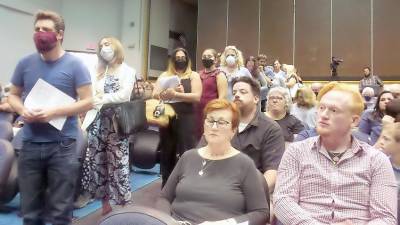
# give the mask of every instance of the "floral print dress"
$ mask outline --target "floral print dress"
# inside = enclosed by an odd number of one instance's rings
[[[119,205],[125,204],[131,200],[129,159],[129,146],[128,137],[118,135],[113,127],[112,118],[114,114],[114,109],[110,107],[100,110],[94,121],[88,128],[88,149],[84,158],[83,167],[82,186],[83,190],[89,193],[96,199],[108,199],[113,201]],[[120,89],[119,80],[113,76],[105,75],[104,93],[115,93]]]

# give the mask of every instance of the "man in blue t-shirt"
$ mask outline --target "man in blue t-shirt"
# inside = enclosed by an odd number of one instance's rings
[[[34,25],[35,29],[33,39],[38,52],[24,57],[17,65],[11,80],[12,84],[8,101],[18,114],[22,116],[25,123],[23,130],[23,146],[20,152],[18,167],[19,185],[21,197],[21,208],[24,220],[24,225],[43,225],[47,222],[59,225],[71,224],[73,197],[78,171],[78,159],[76,149],[76,140],[79,130],[77,115],[92,108],[92,102],[91,79],[88,71],[79,59],[64,51],[62,47],[65,27],[62,17],[54,12],[46,11],[36,13]],[[51,108],[25,108],[21,95],[27,96],[33,87],[40,78],[78,101],[68,105]],[[60,131],[47,122],[58,117],[68,117]]]

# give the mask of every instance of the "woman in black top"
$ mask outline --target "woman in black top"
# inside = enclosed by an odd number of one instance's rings
[[[224,100],[217,99],[208,103],[204,111],[204,136],[208,144],[202,148],[189,151],[182,155],[162,191],[157,208],[173,216],[176,220],[188,222],[192,224],[235,224],[247,221],[251,225],[261,225],[267,222],[269,214],[269,208],[263,183],[263,177],[256,168],[253,161],[247,156],[232,147],[230,142],[237,129],[239,121],[239,112],[235,104]]]

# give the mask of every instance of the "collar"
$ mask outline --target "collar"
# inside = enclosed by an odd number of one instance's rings
[[[350,149],[353,154],[357,154],[360,151],[364,151],[363,147],[361,145],[359,140],[357,139],[352,135],[351,136],[351,145]],[[321,137],[319,136],[317,136],[312,144],[312,150],[321,152],[321,153],[323,152],[321,146]]]

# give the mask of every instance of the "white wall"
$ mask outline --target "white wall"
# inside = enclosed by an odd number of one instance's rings
[[[152,45],[168,49],[169,39],[169,32],[170,10],[170,0],[151,0],[150,9],[150,20],[149,43],[149,47]],[[148,69],[148,77],[158,77],[162,71]],[[150,53],[149,49],[149,66],[150,64]]]
[[[28,1],[20,0],[0,0],[0,43],[2,43],[2,53],[0,67],[0,83],[5,84],[9,82],[13,73],[18,60],[32,52],[35,51],[33,40],[33,14],[40,9],[49,9],[59,11],[61,7],[61,0],[32,0]]]
[[[121,38],[122,4],[122,0],[63,0],[60,14],[63,16],[66,24],[65,39],[63,44],[65,49],[70,50],[86,50],[89,46],[94,44],[96,46],[100,39],[105,36],[114,36],[119,39]]]
[[[125,48],[126,62],[140,72],[142,69],[142,57],[144,48],[143,43],[143,17],[146,16],[146,0],[28,0],[0,0],[0,43],[3,43],[3,49],[7,55],[2,57],[1,67],[0,83],[8,83],[11,77],[18,60],[24,56],[35,51],[33,40],[33,14],[40,9],[47,9],[55,11],[59,13],[64,17],[66,25],[65,37],[63,45],[65,49],[84,51],[89,47],[97,46],[99,39],[104,36],[113,36],[121,40]],[[134,24],[133,28],[130,24]]]

